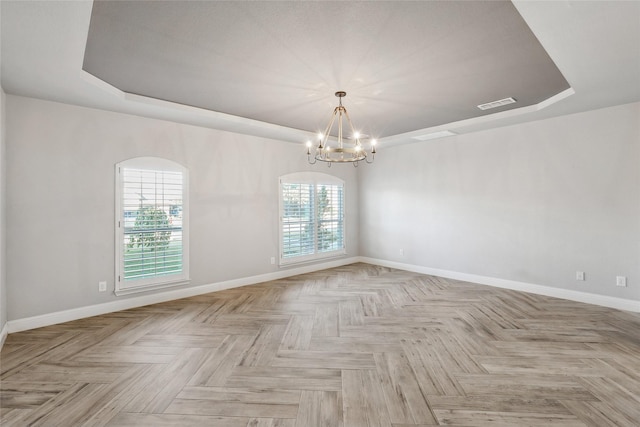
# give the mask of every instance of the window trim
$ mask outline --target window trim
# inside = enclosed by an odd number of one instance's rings
[[[115,278],[115,295],[119,296],[165,288],[190,284],[189,271],[189,178],[188,169],[180,164],[164,158],[154,157],[138,157],[125,160],[115,165]],[[182,270],[181,274],[175,274],[124,281],[124,235],[125,211],[123,205],[123,179],[122,168],[131,168],[158,171],[178,171],[182,173]]]
[[[318,172],[299,172],[280,176],[278,181],[279,185],[278,191],[279,205],[278,227],[279,235],[279,266],[281,267],[312,262],[314,261],[340,257],[344,256],[347,252],[346,247],[347,237],[346,214],[346,190],[345,181],[332,175]],[[284,247],[283,243],[284,239],[283,226],[284,211],[283,194],[283,183],[308,184],[314,184],[314,194],[317,196],[318,187],[322,185],[340,185],[342,188],[342,248],[333,251],[323,252],[317,252],[317,233],[314,237],[314,252],[313,254],[284,258]],[[317,197],[314,196],[314,212],[316,211],[317,203]],[[314,216],[314,229],[317,229],[317,217]]]

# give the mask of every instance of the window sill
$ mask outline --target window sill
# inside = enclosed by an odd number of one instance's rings
[[[292,266],[296,265],[307,264],[338,258],[346,256],[346,250],[340,250],[338,251],[334,251],[330,253],[324,254],[320,256],[316,255],[311,257],[307,256],[285,259],[287,260],[280,259],[279,266],[280,268]]]
[[[190,283],[190,279],[178,280],[180,281],[168,282],[132,287],[124,289],[116,289],[113,293],[117,296],[121,296],[152,291],[186,285]]]

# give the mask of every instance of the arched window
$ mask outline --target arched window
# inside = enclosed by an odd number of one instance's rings
[[[344,208],[344,181],[327,174],[312,172],[304,172],[285,175],[280,177],[280,265],[283,265],[342,255],[346,252],[345,243]]]
[[[188,257],[188,170],[182,166],[167,159],[151,157],[139,157],[124,161],[116,165],[116,264],[115,293],[120,295],[188,283],[189,278]]]

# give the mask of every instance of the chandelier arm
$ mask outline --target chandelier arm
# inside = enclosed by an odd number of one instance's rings
[[[352,133],[352,135],[356,135],[356,132],[351,120],[345,108],[344,110],[344,114],[346,118]],[[356,138],[356,143],[359,144],[360,144],[360,139],[358,138]]]
[[[328,124],[321,138],[320,143],[318,148],[323,149],[323,144],[324,142],[325,146],[328,141],[329,137],[329,135],[333,126],[339,107],[336,107],[333,112],[330,119]]]
[[[357,134],[347,111],[344,108],[344,115],[345,115],[351,131],[352,135],[356,135]],[[364,155],[366,160],[366,153],[362,147],[362,145],[359,137],[355,139],[355,144],[360,147],[360,152],[361,150]],[[358,151],[356,151],[353,155],[354,158],[359,156]],[[357,160],[356,163],[357,165]]]
[[[342,109],[339,109],[338,114],[338,132],[337,136],[338,146],[339,148],[343,148],[342,133],[342,126],[343,114]]]

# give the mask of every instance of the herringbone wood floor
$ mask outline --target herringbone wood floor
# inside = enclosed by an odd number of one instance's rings
[[[330,426],[580,426],[640,426],[640,315],[605,308],[368,265],[354,265],[191,298],[129,310],[10,335],[1,351],[1,425],[6,426],[219,426],[223,427]]]

